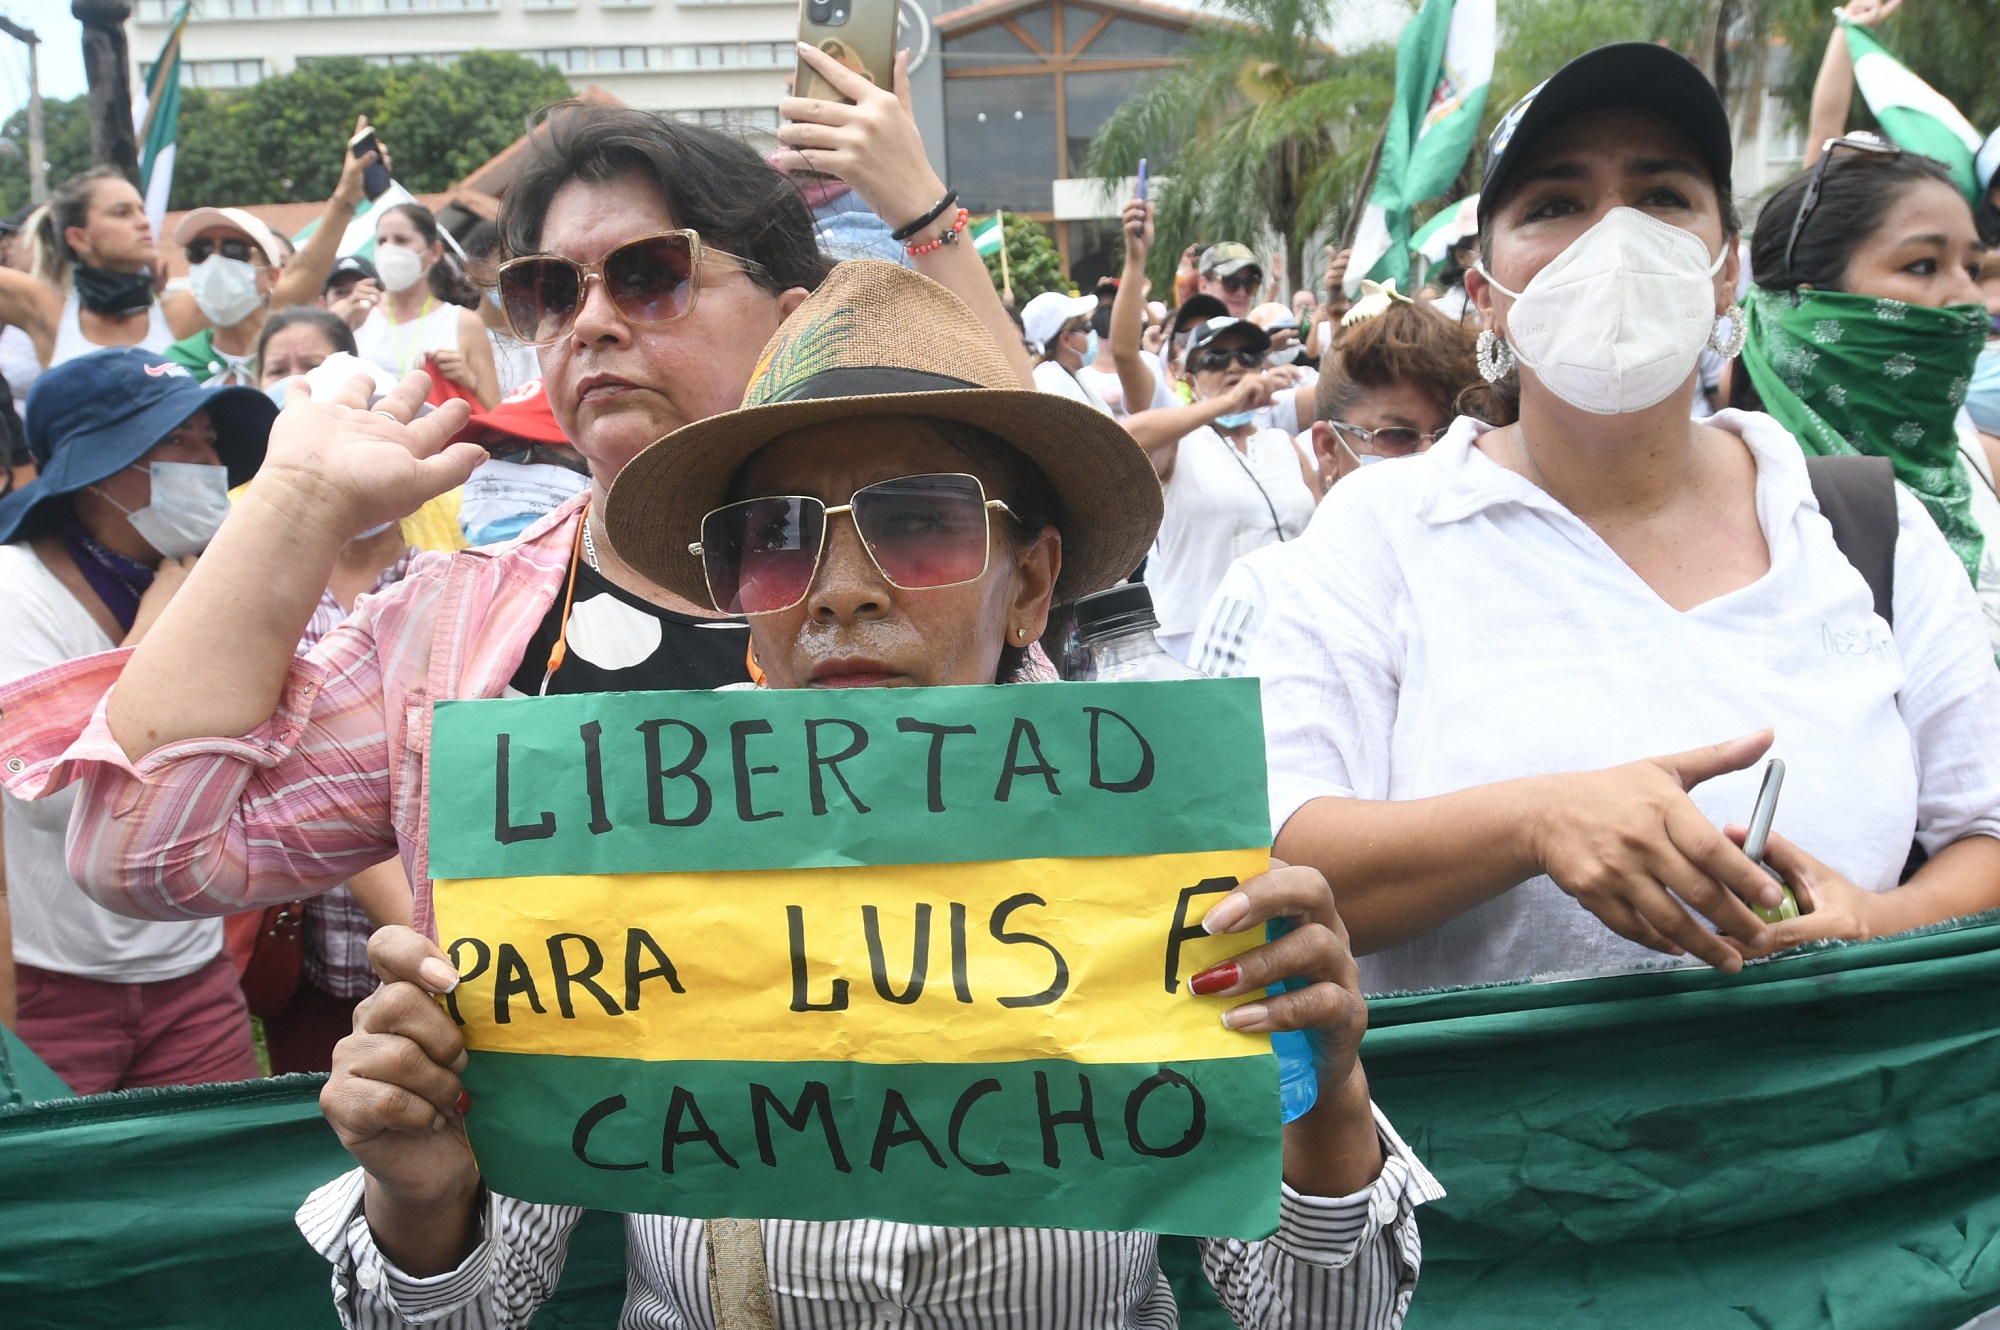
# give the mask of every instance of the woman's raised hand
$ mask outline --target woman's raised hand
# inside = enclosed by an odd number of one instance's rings
[[[1538,799],[1541,812],[1530,834],[1541,871],[1619,935],[1669,955],[1691,954],[1725,972],[1740,969],[1744,952],[1762,953],[1772,932],[1744,902],[1775,908],[1782,900],[1781,888],[1703,815],[1686,793],[1711,777],[1750,766],[1768,751],[1773,735],[1765,731],[1739,739],[1605,770],[1537,778],[1547,785]],[[1712,922],[1727,938],[1712,933],[1690,910]]]
[[[302,381],[287,386],[285,407],[272,428],[265,460],[251,483],[245,500],[286,493],[286,499],[310,498],[310,503],[285,502],[281,506],[296,518],[325,524],[325,533],[343,543],[363,530],[406,516],[431,499],[463,483],[488,454],[478,444],[449,442],[468,420],[470,406],[453,400],[420,418],[415,418],[431,387],[428,375],[417,371],[369,409],[370,379],[358,375],[329,397],[316,399]]]
[[[790,96],[781,99],[778,139],[797,150],[801,166],[819,174],[836,176],[850,186],[875,215],[895,229],[920,218],[944,195],[944,186],[931,168],[911,109],[907,51],[898,52],[893,67],[893,88],[885,89],[809,44],[798,43],[799,56],[849,102]]]

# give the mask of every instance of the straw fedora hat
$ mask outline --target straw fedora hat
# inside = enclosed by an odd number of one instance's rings
[[[607,497],[605,533],[625,561],[653,582],[698,604],[711,604],[700,557],[690,552],[705,514],[729,501],[728,489],[741,466],[766,443],[799,428],[855,416],[908,415],[956,420],[990,432],[1040,466],[1061,504],[1063,551],[1056,598],[1063,602],[1114,585],[1139,565],[1164,516],[1161,488],[1150,462],[1132,437],[1111,418],[1066,397],[1021,388],[1010,363],[967,306],[944,287],[893,262],[852,259],[839,265],[767,342],[739,409],[689,424],[651,445],[622,470]]]

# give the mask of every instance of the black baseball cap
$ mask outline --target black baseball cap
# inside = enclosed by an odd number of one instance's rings
[[[1670,48],[1644,41],[1604,45],[1573,59],[1510,108],[1495,127],[1486,147],[1477,218],[1482,228],[1509,191],[1509,179],[1537,140],[1549,129],[1580,114],[1614,108],[1633,108],[1658,114],[1686,133],[1710,172],[1720,193],[1730,192],[1732,149],[1727,111],[1710,80],[1692,62]]]
[[[378,271],[369,260],[358,255],[349,255],[340,258],[332,267],[322,289],[329,288],[336,282],[350,276],[373,281],[379,281]]]
[[[1261,353],[1270,350],[1271,338],[1266,330],[1244,319],[1222,316],[1207,320],[1193,329],[1184,352],[1185,357],[1190,363],[1197,351],[1228,333],[1241,334],[1250,344],[1250,349]]]

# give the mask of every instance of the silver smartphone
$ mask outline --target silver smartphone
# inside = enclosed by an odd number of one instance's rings
[[[1743,846],[1744,853],[1774,878],[1783,883],[1783,876],[1765,862],[1765,854],[1786,769],[1783,760],[1773,758],[1767,762],[1758,796],[1752,812]],[[1768,924],[1800,916],[1801,912],[1793,888],[1788,884],[1783,884],[1784,902],[1775,909],[1752,905],[1753,911]]]

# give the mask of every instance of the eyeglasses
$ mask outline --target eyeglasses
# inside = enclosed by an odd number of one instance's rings
[[[1379,456],[1403,456],[1431,446],[1445,431],[1420,431],[1410,427],[1387,427],[1372,429],[1333,419],[1329,424],[1353,452],[1357,447],[1369,450]],[[1379,444],[1383,451],[1377,452],[1374,446]],[[1350,435],[1354,443],[1347,443]]]
[[[498,269],[497,284],[501,308],[513,334],[526,345],[548,345],[569,334],[584,303],[590,280],[601,280],[616,311],[631,324],[655,324],[674,320],[692,313],[700,293],[700,267],[716,258],[729,261],[749,275],[769,276],[763,265],[704,245],[696,231],[683,229],[639,237],[614,247],[597,262],[586,266],[556,255],[534,255],[510,260]]]
[[[183,248],[189,265],[202,263],[219,251],[224,258],[244,262],[251,262],[258,251],[250,241],[239,238],[225,238],[219,239],[204,237],[192,241]]]
[[[1263,281],[1261,271],[1253,268],[1244,270],[1232,275],[1217,279],[1225,289],[1238,294],[1254,291]]]
[[[1258,367],[1263,362],[1264,352],[1247,348],[1225,348],[1204,349],[1196,352],[1189,360],[1190,369],[1195,372],[1209,372],[1228,369],[1232,363],[1247,369]]]
[[[1784,280],[1791,285],[1794,305],[1799,302],[1798,284],[1794,277],[1793,261],[1797,244],[1808,220],[1819,204],[1823,182],[1835,150],[1841,148],[1888,157],[1901,156],[1905,150],[1871,135],[1854,134],[1826,140],[1802,198],[1788,237],[1784,253]]]
[[[790,609],[805,599],[823,557],[829,518],[850,513],[871,560],[890,585],[903,590],[938,589],[978,580],[988,568],[990,509],[1015,517],[1004,501],[986,499],[980,479],[967,473],[909,475],[856,489],[847,504],[831,506],[812,496],[771,496],[740,501],[712,510],[702,519],[701,539],[687,548],[702,559],[711,598],[718,609],[735,614],[765,614]]]

